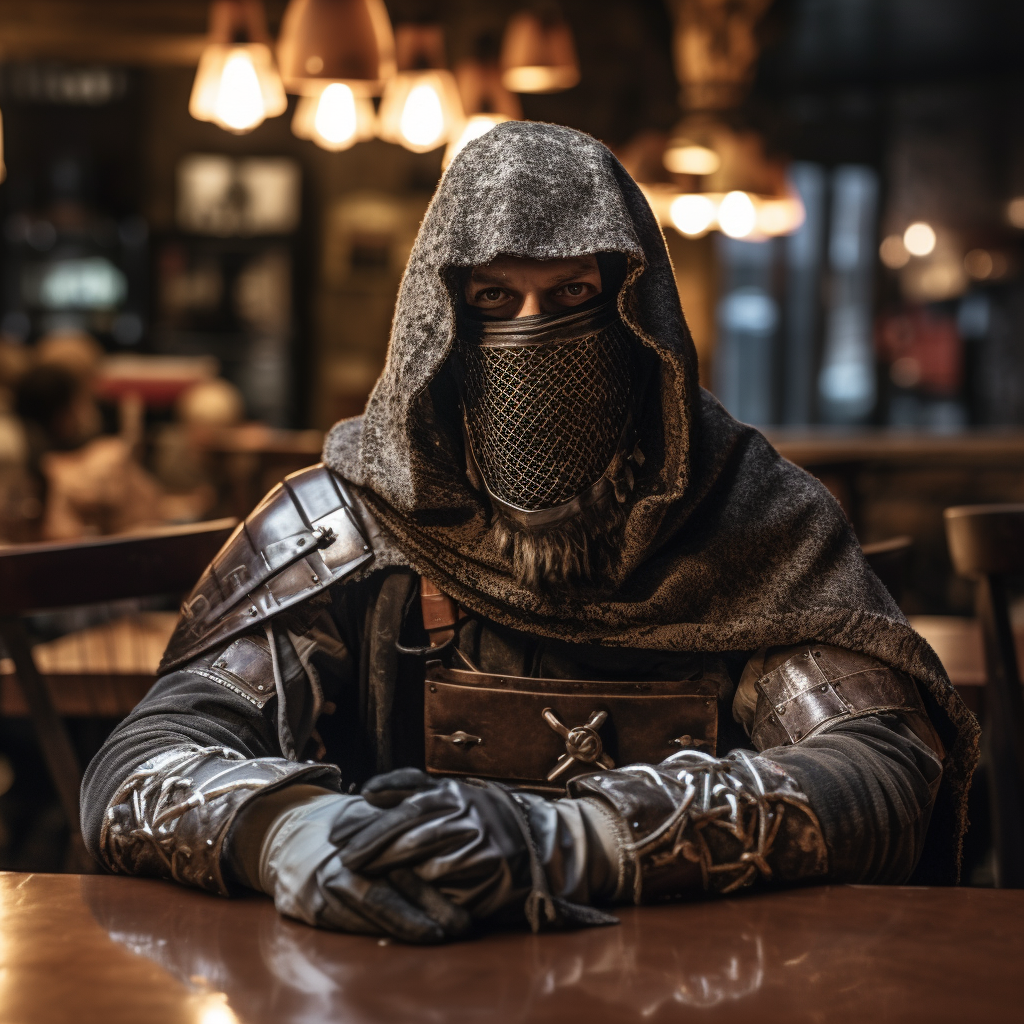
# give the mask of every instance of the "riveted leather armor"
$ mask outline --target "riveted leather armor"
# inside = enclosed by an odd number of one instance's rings
[[[217,554],[181,607],[181,618],[160,665],[159,674],[166,673],[349,576],[374,558],[366,525],[368,517],[341,479],[322,463],[291,474],[278,484],[240,525]]]
[[[756,749],[763,750],[804,740],[840,723],[870,714],[901,712],[928,720],[916,685],[908,676],[867,655],[828,645],[808,645],[769,671],[756,682],[757,698],[750,736]]]

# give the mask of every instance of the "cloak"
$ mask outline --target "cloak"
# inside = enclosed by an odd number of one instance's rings
[[[362,416],[339,422],[327,436],[323,460],[357,489],[385,535],[375,565],[408,564],[469,610],[508,627],[570,642],[690,652],[744,651],[818,641],[871,655],[916,678],[947,751],[942,789],[934,813],[923,875],[932,881],[955,876],[966,817],[966,794],[978,755],[978,724],[954,691],[937,656],[910,625],[866,562],[844,512],[820,482],[781,457],[758,431],[733,419],[698,383],[696,351],[683,315],[664,238],[638,186],[604,144],[573,129],[537,123],[504,122],[467,146],[448,167],[427,210],[401,283],[385,367]],[[518,584],[490,531],[490,505],[467,480],[457,392],[451,378],[459,288],[464,268],[488,262],[498,254],[547,259],[605,252],[622,253],[628,270],[617,300],[621,317],[657,359],[657,371],[639,418],[640,444],[646,460],[637,477],[617,557],[600,585],[581,586],[571,594],[534,592]]]

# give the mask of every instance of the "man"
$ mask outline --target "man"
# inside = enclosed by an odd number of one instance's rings
[[[843,513],[825,490],[702,392],[664,241],[639,190],[607,149],[582,133],[542,124],[505,123],[468,146],[446,171],[419,233],[399,295],[387,364],[362,417],[339,424],[327,440],[324,465],[292,475],[252,513],[188,598],[157,685],[96,756],[83,785],[83,828],[89,847],[109,870],[169,877],[224,894],[245,886],[271,893],[282,913],[322,926],[431,943],[464,934],[475,922],[608,923],[601,905],[818,880],[884,882],[955,877],[966,789],[976,758],[977,728],[930,651],[865,564]]]

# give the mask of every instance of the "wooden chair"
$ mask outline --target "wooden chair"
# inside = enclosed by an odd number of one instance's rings
[[[987,683],[986,689],[984,733],[991,784],[997,886],[1024,889],[1024,697],[1009,613],[1008,578],[1024,575],[1024,504],[965,506],[949,508],[944,511],[947,540],[955,571],[976,581],[976,612],[982,628]]]
[[[55,708],[47,682],[37,666],[21,617],[27,613],[143,597],[187,593],[237,524],[232,518],[191,525],[161,528],[142,533],[94,538],[72,542],[15,545],[0,549],[0,635],[13,662],[29,714],[71,830],[73,858],[82,863],[79,817],[80,765],[61,716]],[[81,665],[81,673],[88,674],[89,666]]]
[[[862,545],[862,550],[868,564],[881,580],[897,604],[901,602],[906,582],[914,542],[910,536],[899,536],[883,541]]]

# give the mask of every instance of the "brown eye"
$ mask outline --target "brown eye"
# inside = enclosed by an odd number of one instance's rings
[[[500,300],[503,294],[502,290],[498,288],[490,288],[481,293],[481,297],[487,301],[492,302],[496,302]]]
[[[571,283],[566,286],[566,291],[568,295],[575,297],[579,296],[584,293],[585,285],[581,283]]]

